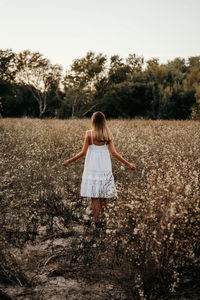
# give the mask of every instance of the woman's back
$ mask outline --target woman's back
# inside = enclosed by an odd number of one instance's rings
[[[100,146],[106,145],[106,142],[104,141],[100,141],[96,139],[96,136],[95,131],[91,130],[90,129],[89,141],[89,145],[93,145]]]

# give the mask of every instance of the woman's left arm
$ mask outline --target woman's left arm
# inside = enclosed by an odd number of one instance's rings
[[[108,145],[109,145],[109,148],[112,155],[113,156],[123,163],[131,169],[135,170],[136,169],[136,165],[131,163],[130,163],[123,158],[116,150],[114,145],[113,140],[111,140]]]
[[[82,157],[84,157],[86,155],[89,144],[89,132],[87,131],[85,135],[84,143],[83,146],[82,151],[72,158],[67,160],[62,163],[63,166],[67,166],[71,163]]]

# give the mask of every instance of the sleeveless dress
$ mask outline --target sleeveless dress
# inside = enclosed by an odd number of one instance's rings
[[[85,160],[84,169],[82,177],[81,190],[81,197],[102,198],[110,198],[118,195],[117,193],[112,172],[112,169],[110,155],[108,147],[106,144],[102,145],[97,145],[93,144],[93,135],[91,129],[91,140],[92,144],[88,146],[88,148]]]

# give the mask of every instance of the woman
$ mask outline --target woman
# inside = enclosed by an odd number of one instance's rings
[[[82,151],[74,157],[64,162],[62,166],[67,166],[71,163],[80,158],[86,155],[83,174],[82,178],[81,189],[81,197],[90,197],[92,201],[91,208],[92,208],[93,216],[96,227],[101,227],[100,216],[100,212],[103,212],[104,208],[107,208],[107,199],[113,197],[117,195],[117,193],[112,172],[112,168],[111,164],[110,153],[116,158],[130,168],[134,170],[136,168],[135,164],[130,163],[123,158],[115,149],[112,136],[106,124],[106,120],[105,115],[101,112],[95,112],[92,116],[92,128],[93,129],[86,131],[84,143]]]

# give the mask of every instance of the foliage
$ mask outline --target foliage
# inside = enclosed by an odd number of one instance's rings
[[[124,59],[117,55],[112,55],[109,59],[102,53],[96,54],[90,50],[85,56],[74,60],[63,76],[61,66],[53,64],[40,53],[26,50],[16,54],[10,49],[0,51],[0,112],[3,117],[23,116],[56,117],[60,118],[87,117],[97,110],[102,110],[110,117],[117,118],[121,117],[126,118],[139,117],[157,119],[199,119],[200,111],[200,56],[189,57],[186,59],[178,57],[164,64],[159,62],[159,58],[153,58],[146,60],[141,56],[130,54]],[[32,105],[32,100],[36,101],[36,105]],[[29,98],[26,92],[30,89]]]
[[[8,50],[0,50],[0,77],[1,81],[12,82],[14,81],[15,75],[17,71],[16,65],[17,59],[17,55],[10,49],[6,49]]]
[[[61,66],[57,65],[52,65],[48,59],[44,58],[40,53],[36,52],[32,53],[28,50],[19,53],[17,61],[17,70],[16,81],[29,87],[36,101],[38,102],[40,114],[39,115],[40,117],[45,113],[47,105],[47,98],[46,100],[48,90],[53,86],[56,89],[59,85],[60,80],[61,76]]]
[[[92,52],[88,52],[85,58],[80,59],[76,59],[71,66],[70,70],[67,70],[66,74],[63,81],[64,87],[65,98],[64,98],[67,105],[71,114],[71,117],[84,115],[84,106],[87,112],[87,105],[91,103],[93,107],[93,98],[95,87],[98,83],[105,68],[106,57],[101,54],[96,55]],[[60,113],[62,114],[62,108]]]

